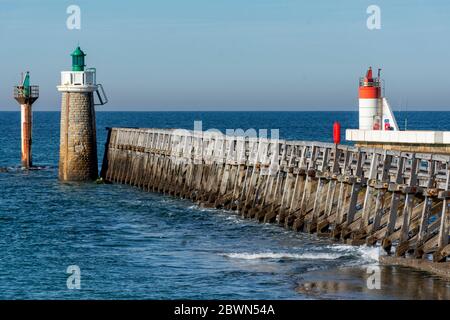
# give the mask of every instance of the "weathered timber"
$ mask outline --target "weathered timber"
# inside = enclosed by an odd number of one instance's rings
[[[380,243],[387,254],[395,255],[399,259],[432,260],[436,263],[447,261],[450,254],[449,238],[450,226],[450,155],[427,154],[356,147],[315,142],[274,140],[222,135],[216,132],[199,132],[171,129],[147,129],[109,128],[101,176],[106,181],[132,185],[147,191],[159,192],[178,197],[190,199],[200,205],[236,211],[243,217],[264,222],[274,222],[297,231],[306,231],[350,243],[374,245]]]

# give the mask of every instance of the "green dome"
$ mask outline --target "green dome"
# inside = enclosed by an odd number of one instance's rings
[[[83,56],[83,57],[87,55],[82,51],[80,47],[78,46],[71,55],[72,57],[77,56]]]
[[[72,57],[72,71],[84,71],[85,63],[85,58],[86,54],[82,51],[80,47],[78,46],[71,55]]]

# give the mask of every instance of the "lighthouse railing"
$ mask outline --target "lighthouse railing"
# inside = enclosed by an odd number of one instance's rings
[[[66,86],[95,86],[96,84],[96,73],[95,69],[89,69],[85,71],[65,71],[61,72],[61,85]]]
[[[14,86],[14,98],[38,98],[39,96],[39,86],[30,86],[26,87],[22,86]]]
[[[373,78],[372,81],[366,81],[366,78],[362,77],[359,80],[359,86],[361,87],[365,86],[376,87],[380,87],[381,83],[380,79],[378,78]]]

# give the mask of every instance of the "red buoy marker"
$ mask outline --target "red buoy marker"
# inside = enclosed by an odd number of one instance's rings
[[[339,122],[337,121],[335,121],[333,127],[333,140],[336,145],[340,144],[341,140],[341,126]]]

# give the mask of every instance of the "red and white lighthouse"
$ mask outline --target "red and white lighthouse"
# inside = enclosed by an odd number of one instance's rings
[[[381,87],[381,81],[378,73],[378,78],[373,78],[372,69],[370,66],[365,77],[360,79],[359,86],[359,130],[382,130],[383,126],[382,122],[383,114],[383,107]]]

